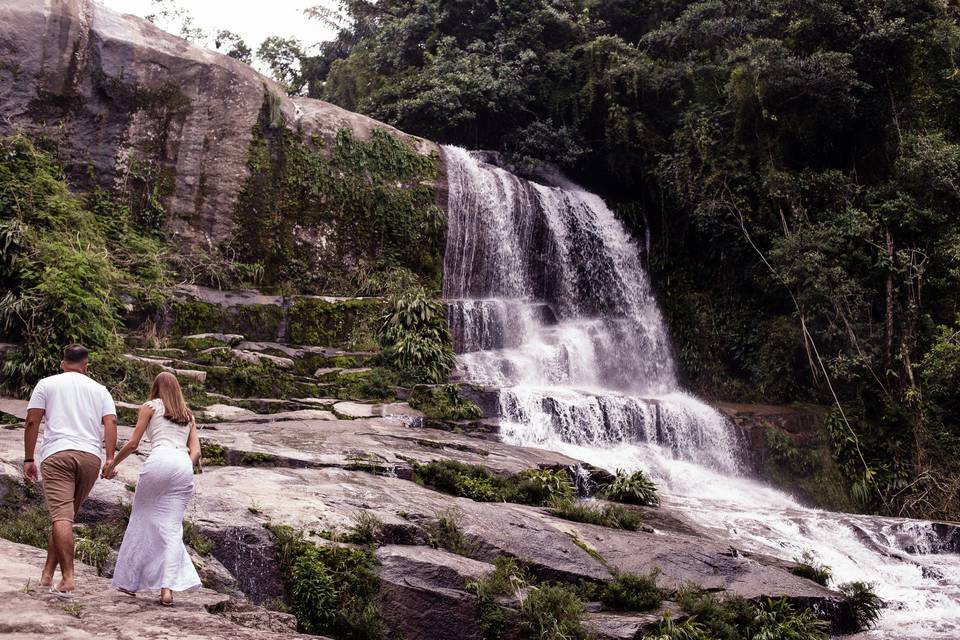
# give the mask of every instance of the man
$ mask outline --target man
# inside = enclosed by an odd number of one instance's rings
[[[39,585],[50,587],[51,593],[68,597],[75,588],[73,522],[76,514],[100,474],[101,464],[112,462],[116,451],[117,429],[116,409],[112,398],[106,388],[87,377],[88,350],[76,344],[66,348],[60,367],[63,373],[42,379],[36,384],[29,402],[25,432],[24,477],[31,484],[38,480],[38,463],[43,479],[43,492],[53,524],[46,561]],[[38,462],[33,459],[41,423],[46,416],[46,424]],[[55,570],[59,564],[62,578],[57,588],[52,586]]]

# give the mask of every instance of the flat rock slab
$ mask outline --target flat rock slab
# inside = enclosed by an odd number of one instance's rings
[[[681,621],[687,617],[678,606],[672,603],[666,603],[657,610],[645,613],[602,611],[588,612],[583,625],[593,632],[595,638],[599,640],[633,640],[637,638],[641,638],[661,621],[664,614],[668,613],[673,621]]]
[[[9,398],[0,398],[0,413],[11,415],[21,420],[26,420],[28,401],[24,400]]]
[[[367,418],[380,415],[380,405],[376,404],[366,404],[354,402],[338,402],[333,407],[333,411],[339,416],[350,418]]]
[[[35,585],[46,554],[42,550],[0,539],[0,632],[24,639],[45,638],[151,640],[171,639],[216,640],[227,638],[245,640],[274,640],[317,637],[298,634],[291,628],[292,617],[247,605],[232,604],[228,597],[206,589],[176,595],[176,606],[160,607],[154,593],[146,592],[135,598],[123,594],[112,588],[106,578],[97,577],[93,568],[77,563],[78,585],[75,597],[63,601]],[[206,608],[224,609],[224,615],[211,614]],[[253,624],[256,628],[238,625],[230,618]]]
[[[244,336],[239,334],[211,333],[202,333],[185,336],[181,339],[189,346],[197,346],[202,347],[212,343],[220,343],[224,345],[234,346],[244,341]]]
[[[251,410],[226,404],[214,404],[209,406],[200,413],[200,417],[218,420],[226,420],[241,419],[250,416],[257,416],[258,414]]]
[[[536,467],[576,466],[579,461],[552,451],[519,447],[495,441],[478,439],[455,433],[411,427],[402,419],[375,418],[371,419],[336,420],[295,419],[296,415],[308,415],[319,410],[260,415],[254,420],[219,423],[201,431],[201,437],[234,451],[268,454],[309,463],[313,466],[338,466],[342,467],[371,466],[381,469],[409,469],[412,462],[424,463],[441,459],[452,459],[471,464],[480,464],[499,473],[513,473]],[[261,419],[285,415],[291,418],[278,423],[262,423]],[[330,413],[319,411],[329,417]]]

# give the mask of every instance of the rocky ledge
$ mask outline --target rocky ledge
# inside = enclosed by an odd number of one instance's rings
[[[65,604],[26,585],[41,565],[41,552],[4,542],[2,569],[5,587],[13,594],[4,605],[19,633],[36,633],[58,624],[97,637],[93,629],[110,630],[110,616],[142,616],[146,638],[159,625],[191,637],[271,637],[291,633],[290,617],[268,612],[257,605],[275,608],[289,596],[273,533],[283,524],[301,532],[315,545],[356,544],[350,539],[360,517],[379,524],[372,544],[378,576],[377,609],[387,627],[409,638],[483,638],[477,599],[467,584],[491,573],[498,558],[516,558],[535,579],[577,585],[601,585],[620,572],[646,573],[659,569],[659,584],[667,591],[693,582],[710,591],[754,598],[779,595],[832,619],[840,615],[844,603],[838,594],[790,572],[790,564],[770,557],[745,555],[664,508],[634,507],[643,525],[632,531],[564,520],[542,507],[502,502],[481,502],[440,492],[411,480],[415,465],[436,460],[452,460],[506,474],[533,468],[583,469],[578,461],[547,451],[515,447],[484,437],[420,427],[411,418],[379,417],[341,420],[331,413],[322,419],[277,419],[251,412],[265,421],[225,421],[207,425],[202,432],[207,467],[196,478],[196,496],[186,516],[193,534],[206,540],[205,556],[196,557],[206,584],[231,598],[207,589],[183,597],[180,609],[159,612],[148,597],[131,600],[110,591],[92,569],[82,569],[83,590],[75,602]],[[131,500],[141,460],[133,457],[115,480],[98,482],[79,520],[81,526],[118,520]],[[652,612],[607,611],[598,603],[588,604],[584,625],[601,638],[638,638],[674,606],[668,601]],[[23,430],[13,424],[0,432],[0,469],[10,491],[16,488]],[[442,539],[443,526],[459,535],[456,545]],[[8,401],[5,411],[23,413]],[[109,575],[109,560],[100,569]]]

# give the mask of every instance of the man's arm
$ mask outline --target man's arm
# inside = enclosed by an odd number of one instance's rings
[[[40,424],[45,414],[45,409],[32,408],[28,410],[25,426],[24,445],[24,464],[23,471],[25,479],[29,482],[35,482],[38,478],[38,467],[34,460],[35,451],[39,433]]]
[[[117,417],[114,415],[106,415],[102,417],[102,422],[104,429],[104,440],[106,455],[106,465],[111,464],[115,458],[117,445]]]

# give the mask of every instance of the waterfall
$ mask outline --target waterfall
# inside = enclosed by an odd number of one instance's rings
[[[619,442],[651,442],[670,447],[677,456],[731,472],[737,471],[738,448],[735,431],[718,412],[679,390],[669,339],[648,278],[641,262],[641,251],[601,199],[572,185],[548,186],[525,180],[485,162],[463,149],[447,147],[444,151],[449,179],[448,236],[444,268],[444,296],[449,302],[450,325],[458,352],[458,374],[465,380],[498,388],[505,436],[517,442],[542,446],[553,441],[601,446]]]
[[[499,389],[501,438],[515,444],[552,449],[608,469],[644,469],[658,484],[666,506],[683,513],[706,533],[751,551],[792,559],[810,550],[833,569],[837,581],[872,581],[889,606],[878,628],[860,638],[960,639],[960,556],[938,546],[937,523],[832,513],[806,508],[787,495],[743,476],[740,467],[741,446],[736,430],[722,415],[680,388],[669,338],[637,246],[601,199],[557,177],[533,183],[487,162],[482,155],[453,147],[443,148],[449,184],[448,229],[443,291],[458,357],[456,375],[458,379]]]

